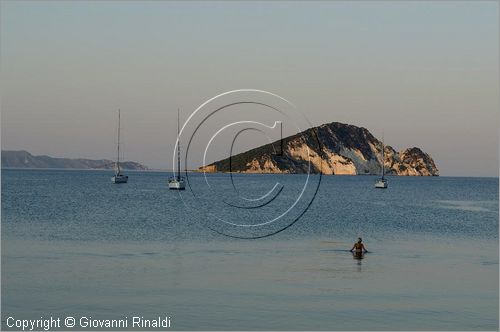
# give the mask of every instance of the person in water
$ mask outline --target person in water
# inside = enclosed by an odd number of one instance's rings
[[[368,250],[367,250],[362,242],[362,238],[358,238],[358,239],[357,243],[355,243],[350,251],[353,252],[355,252],[357,254],[362,254],[368,252]]]

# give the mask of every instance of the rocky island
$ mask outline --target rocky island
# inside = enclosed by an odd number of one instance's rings
[[[382,142],[375,138],[366,128],[335,122],[304,130],[304,132],[283,138],[283,154],[275,153],[280,151],[280,141],[267,144],[199,168],[199,171],[208,172],[263,173],[308,173],[309,159],[311,163],[311,173],[317,173],[343,175],[361,175],[380,174],[382,162]],[[420,149],[416,147],[408,148],[398,152],[390,146],[385,146],[384,151],[385,156],[384,163],[386,174],[408,176],[439,176],[439,171],[431,157]]]

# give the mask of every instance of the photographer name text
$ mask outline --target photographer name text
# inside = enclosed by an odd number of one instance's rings
[[[171,327],[171,317],[164,315],[166,316],[160,316],[150,319],[139,316],[124,317],[119,319],[99,319],[88,316],[77,317],[69,316],[61,318],[62,317],[41,317],[37,319],[18,319],[11,316],[6,319],[5,323],[8,328],[25,331],[38,331],[42,330],[47,331],[54,329],[83,328],[94,329],[119,328],[154,328],[163,329]]]

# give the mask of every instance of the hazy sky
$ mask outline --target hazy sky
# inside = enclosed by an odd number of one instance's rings
[[[186,2],[57,2],[2,1],[0,46],[1,76],[1,149],[25,149],[32,153],[64,157],[115,158],[116,109],[122,108],[124,151],[125,159],[139,161],[156,168],[169,168],[176,135],[176,111],[180,106],[184,118],[206,100],[225,91],[242,88],[254,88],[274,92],[293,102],[315,125],[337,121],[365,127],[379,138],[384,131],[386,143],[398,150],[414,146],[420,147],[434,158],[442,175],[498,176],[499,77],[498,66],[498,3],[476,1],[388,2]],[[246,148],[261,142],[249,136],[240,143]]]

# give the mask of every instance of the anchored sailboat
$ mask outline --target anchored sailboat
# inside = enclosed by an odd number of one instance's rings
[[[375,188],[385,189],[388,187],[388,183],[387,178],[386,180],[384,176],[385,174],[385,169],[384,165],[385,161],[385,156],[384,152],[385,148],[384,145],[384,141],[382,138],[382,175],[375,183]]]
[[[168,180],[168,183],[169,189],[174,190],[184,190],[185,188],[185,183],[184,179],[181,175],[180,171],[181,167],[180,154],[180,139],[179,132],[180,134],[179,117],[179,109],[178,112],[178,128],[177,135],[178,139],[177,146],[177,172],[176,176],[172,177]]]
[[[117,184],[120,183],[127,183],[128,181],[128,176],[124,175],[121,173],[120,162],[120,110],[118,110],[118,133],[117,154],[117,159],[115,167],[115,175],[111,179],[112,182]]]

